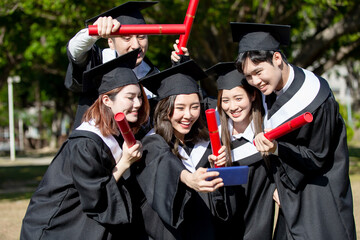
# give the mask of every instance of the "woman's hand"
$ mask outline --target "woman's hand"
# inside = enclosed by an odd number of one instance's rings
[[[199,192],[212,192],[219,188],[223,186],[223,181],[221,178],[217,177],[220,173],[215,171],[207,172],[207,168],[199,168],[193,173],[188,172],[190,171],[184,170],[182,171],[179,179],[189,187]]]
[[[179,53],[179,47],[178,49],[179,40],[177,39],[173,45],[175,51],[172,51],[171,55],[171,59],[172,61],[177,63],[182,58],[176,53]],[[181,50],[183,51],[183,55],[188,56],[189,56],[189,52],[187,48],[186,47],[182,47]]]
[[[264,156],[264,155],[266,156],[270,154],[275,152],[277,148],[277,143],[274,139],[274,141],[269,141],[264,135],[264,133],[260,133],[258,134],[257,134],[254,140],[255,145],[258,151]]]
[[[141,142],[137,140],[135,144],[131,147],[129,149],[125,141],[123,144],[122,149],[123,149],[122,156],[119,161],[116,165],[113,170],[113,175],[117,182],[118,181],[125,171],[135,162],[139,160],[142,156],[142,146]]]
[[[119,162],[123,161],[124,164],[129,166],[140,159],[142,156],[142,146],[141,142],[137,140],[135,144],[131,147],[129,149],[125,141],[123,144],[123,151],[122,156]]]
[[[119,22],[115,19],[109,16],[110,17],[99,17],[93,24],[98,26],[98,36],[102,37],[103,38],[109,38],[111,33],[118,31],[120,27],[120,22]]]
[[[225,166],[225,165],[227,161],[226,148],[227,147],[223,146],[219,149],[218,154],[218,156],[216,156],[213,154],[209,155],[208,158],[209,161],[211,166],[213,167],[215,163],[216,166]]]

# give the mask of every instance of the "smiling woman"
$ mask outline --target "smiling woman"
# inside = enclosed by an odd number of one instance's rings
[[[134,51],[94,68],[86,72],[93,84],[99,84],[98,91],[98,98],[85,113],[82,124],[73,131],[69,138],[63,145],[51,163],[37,189],[33,195],[23,221],[20,239],[114,239],[131,233],[134,239],[139,239],[147,236],[141,223],[137,221],[140,208],[131,193],[134,180],[131,176],[122,177],[125,172],[135,162],[140,159],[142,154],[141,144],[138,140],[134,146],[128,146],[120,134],[114,116],[119,111],[124,112],[126,118],[135,134],[147,120],[149,115],[149,107],[144,92],[131,68],[135,66],[138,51]]]
[[[145,87],[156,90],[160,100],[157,105],[154,114],[154,133],[143,138],[144,156],[144,165],[137,177],[140,186],[143,190],[147,200],[142,208],[146,231],[154,239],[213,239],[220,235],[220,222],[228,217],[222,192],[217,189],[223,186],[222,178],[215,178],[219,172],[207,172],[206,168],[211,167],[207,157],[211,154],[211,147],[209,141],[208,131],[202,118],[201,111],[199,87],[195,81],[206,77],[206,73],[192,60],[171,68],[142,80]],[[225,161],[226,156],[221,155],[218,160]],[[222,239],[226,239],[225,234],[221,233]]]
[[[193,125],[198,119],[200,115],[200,99],[197,93],[191,94],[183,94],[176,96],[174,104],[174,110],[172,115],[170,119],[171,124],[174,130],[174,134],[184,145],[185,135],[189,133]]]

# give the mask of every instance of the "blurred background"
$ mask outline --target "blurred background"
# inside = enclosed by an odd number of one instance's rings
[[[66,44],[84,25],[85,20],[127,1],[59,0],[2,0],[0,4],[0,148],[5,154],[9,149],[9,81],[12,85],[13,91],[15,144],[17,152],[48,147],[57,149],[67,137],[72,127],[76,109],[77,96],[64,87],[64,80],[68,63],[66,52]],[[229,22],[234,21],[280,24],[291,24],[291,45],[283,49],[290,63],[313,71],[328,80],[341,106],[341,112],[347,124],[349,141],[359,140],[360,113],[360,93],[359,89],[360,61],[360,1],[318,0],[296,1],[292,0],[237,0],[233,1],[217,0],[200,0],[188,45],[192,58],[205,69],[220,61],[234,61],[237,54],[237,43],[233,43]],[[189,0],[160,0],[158,4],[142,11],[148,23],[183,23]],[[169,35],[149,36],[149,49],[147,55],[155,65],[161,70],[171,66],[170,57],[173,43],[179,36]],[[211,95],[215,94],[216,87],[213,81],[202,82],[202,87]]]
[[[84,21],[127,1],[63,0],[1,0],[0,5],[0,158],[5,163],[0,169],[0,199],[25,200],[15,224],[15,239],[18,239],[18,229],[31,194],[41,178],[49,162],[71,131],[77,104],[77,96],[64,87],[64,80],[68,63],[66,52],[66,44],[80,29],[84,28]],[[359,184],[360,180],[360,54],[360,0],[200,0],[189,41],[188,47],[192,58],[205,69],[220,61],[234,61],[237,55],[237,43],[233,43],[229,22],[249,22],[291,25],[291,44],[283,50],[290,63],[310,70],[328,80],[340,106],[341,113],[346,123],[351,164],[350,171],[352,183]],[[189,0],[160,0],[158,4],[142,11],[148,23],[183,23]],[[162,70],[171,66],[170,55],[173,49],[172,45],[179,36],[149,36],[149,48],[147,55],[156,67]],[[21,159],[29,157],[39,161],[47,157],[43,167],[29,167],[30,163],[15,166]],[[201,86],[211,95],[216,95],[216,86],[214,81],[210,79],[202,82]],[[21,189],[16,183],[26,181],[30,188]],[[11,239],[6,235],[0,232],[0,239]],[[19,189],[10,194],[4,188]],[[11,156],[11,147],[16,150]],[[99,44],[105,44],[101,39]],[[7,204],[5,209],[11,208]]]

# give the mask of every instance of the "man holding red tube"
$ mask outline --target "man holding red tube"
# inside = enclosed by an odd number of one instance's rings
[[[140,11],[157,3],[158,2],[147,2],[143,1],[135,2],[130,1],[85,21],[86,25],[93,22],[93,24],[98,26],[98,36],[89,36],[87,27],[81,30],[68,42],[67,51],[69,60],[69,64],[65,81],[65,85],[69,90],[80,93],[80,97],[74,124],[75,129],[81,122],[82,115],[86,110],[95,100],[97,96],[97,89],[90,84],[83,82],[83,72],[133,50],[140,48],[137,61],[137,66],[133,69],[139,80],[148,75],[159,72],[159,71],[150,61],[145,55],[148,49],[148,39],[147,35],[132,35],[110,36],[111,33],[119,30],[121,24],[146,24],[143,16]],[[95,43],[101,38],[106,38],[109,48],[101,49]],[[171,58],[173,62],[180,60],[173,51]],[[145,89],[148,99],[156,95]],[[181,48],[185,51],[183,55],[188,55],[187,48]],[[175,43],[175,50],[178,50]]]
[[[271,142],[261,133],[254,138],[257,149],[269,158],[272,173],[277,190],[274,195],[274,199],[280,206],[279,214],[274,239],[356,239],[356,235],[353,212],[353,203],[349,175],[349,161],[345,123],[340,115],[338,105],[326,80],[307,70],[289,64],[280,49],[280,45],[288,45],[290,40],[290,26],[266,24],[240,23],[231,23],[233,35],[233,40],[239,42],[239,53],[236,63],[238,70],[245,75],[248,82],[259,89],[263,95],[263,102],[266,112],[264,119],[264,129],[272,129],[306,112],[310,112],[313,116],[313,121]]]

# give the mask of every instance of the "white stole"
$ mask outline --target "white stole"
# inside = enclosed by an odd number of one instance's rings
[[[118,163],[122,156],[122,151],[121,147],[114,137],[111,135],[107,137],[103,136],[100,131],[99,128],[96,127],[94,121],[92,120],[88,122],[83,122],[80,126],[75,129],[77,130],[81,130],[88,131],[94,133],[100,137],[110,149],[113,156],[116,162],[117,163]]]

